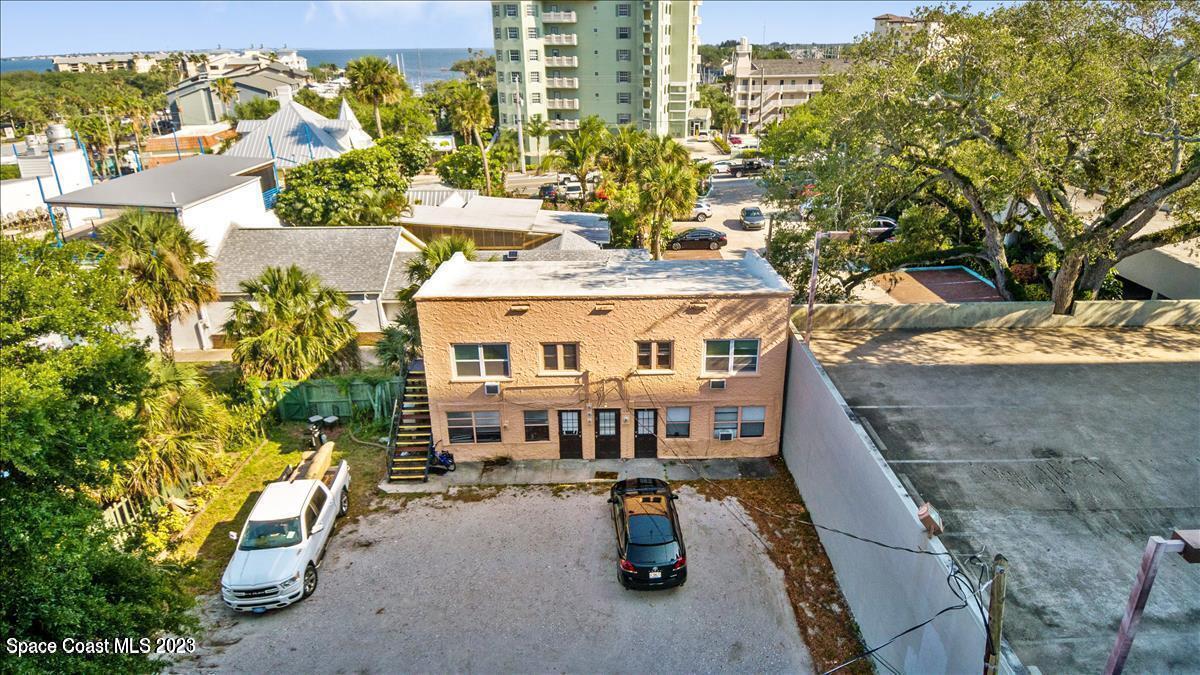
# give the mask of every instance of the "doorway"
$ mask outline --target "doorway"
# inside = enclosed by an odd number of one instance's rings
[[[595,459],[618,459],[621,455],[620,439],[619,410],[615,409],[601,409],[595,411]]]
[[[635,413],[635,433],[634,458],[654,458],[658,457],[657,446],[657,409],[637,409]]]
[[[582,441],[580,420],[581,412],[577,410],[559,410],[558,419],[560,458],[565,459],[582,459]]]

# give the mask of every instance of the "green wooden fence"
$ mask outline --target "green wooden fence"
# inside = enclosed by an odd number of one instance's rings
[[[366,409],[371,411],[373,418],[387,418],[391,411],[393,402],[403,395],[403,381],[399,376],[389,380],[378,382],[355,381],[348,383],[331,380],[310,380],[296,385],[278,402],[278,412],[282,420],[304,420],[313,415],[329,416],[334,415],[349,419],[355,410]]]

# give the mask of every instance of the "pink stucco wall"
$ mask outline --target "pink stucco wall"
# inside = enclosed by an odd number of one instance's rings
[[[559,457],[557,410],[582,410],[583,458],[595,458],[594,409],[620,408],[621,457],[634,457],[634,409],[658,409],[659,458],[761,456],[777,454],[787,358],[790,293],[755,296],[712,298],[562,299],[426,299],[417,301],[431,407],[433,437],[463,461],[498,456],[526,459]],[[511,378],[488,378],[502,383],[500,396],[484,396],[482,380],[455,379],[450,345],[463,343],[508,343]],[[726,390],[709,389],[708,381],[719,377],[702,372],[705,339],[757,338],[761,340],[758,373],[728,376]],[[448,444],[446,412],[500,410],[503,443]],[[766,429],[764,437],[719,441],[713,438],[713,408],[720,406],[766,406]],[[674,342],[674,367],[670,372],[642,373],[637,372],[636,341],[667,340]],[[579,344],[579,374],[570,375],[542,374],[542,343],[571,342]],[[523,412],[532,409],[550,410],[550,441],[525,443]],[[664,438],[665,407],[691,406],[691,431],[688,439]],[[611,303],[612,311],[597,311],[601,303]]]

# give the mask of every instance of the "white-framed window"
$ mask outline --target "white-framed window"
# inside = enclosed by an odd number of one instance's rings
[[[520,83],[521,79],[520,71],[515,71],[510,73],[510,81],[513,83]],[[518,55],[519,58],[519,52]]]
[[[525,14],[528,16],[535,16],[536,9],[534,5],[531,3],[525,6]]]
[[[616,27],[616,39],[630,39],[631,35],[631,27]]]
[[[625,113],[618,113],[617,117],[617,121],[618,125],[630,124],[632,120],[631,114]]]
[[[637,349],[637,366],[639,370],[670,370],[673,365],[673,343],[669,341],[640,341],[636,343]]]
[[[549,428],[549,416],[547,410],[525,410],[524,416],[525,442],[547,441],[550,439]]]
[[[616,61],[631,61],[631,50],[622,49],[616,51]]]
[[[539,61],[539,50],[535,49],[528,49],[528,61]]]
[[[495,17],[499,17],[501,9],[499,4],[493,4],[492,6],[493,16]]]
[[[507,39],[519,39],[519,28],[515,27],[507,27]]]
[[[719,407],[714,410],[713,436],[718,439],[723,431],[733,433],[734,437],[750,438],[765,436],[765,406],[744,406],[742,407]]]
[[[578,354],[578,343],[542,343],[543,355],[543,371],[564,371],[575,372],[579,371]]]
[[[617,92],[617,104],[631,104],[631,94],[628,92]]]
[[[530,83],[540,83],[540,73],[536,71],[530,72]]]
[[[666,437],[671,438],[688,438],[690,435],[691,407],[668,407],[666,410]]]
[[[757,372],[759,356],[760,341],[756,339],[731,339],[727,340],[705,340],[704,372],[723,374],[752,373]]]
[[[468,412],[446,412],[449,442],[452,444],[497,443],[501,442],[501,432],[500,413],[496,411],[472,411]]]
[[[501,39],[501,30],[499,27],[495,27],[497,28],[494,28],[494,39],[498,40]]]
[[[506,101],[506,94],[503,92],[499,92],[498,95],[498,102],[502,104],[507,102]]]
[[[508,123],[508,115],[505,113],[501,113],[500,116],[500,120],[502,125],[504,125]]]
[[[616,78],[618,83],[629,83],[631,80],[631,75],[630,71],[618,71],[616,74]]]
[[[508,377],[510,373],[508,344],[492,343],[490,344],[456,344],[452,346],[455,369],[455,376],[462,378],[498,377]]]
[[[527,38],[538,38],[537,28],[535,27],[528,27],[527,30]]]
[[[518,17],[518,5],[514,4],[505,4],[505,17]]]
[[[510,61],[520,61],[520,51],[516,49],[513,49],[508,51]]]
[[[530,99],[532,103],[542,103],[542,97],[540,92],[534,92],[530,94]]]
[[[626,17],[631,16],[631,5],[626,3],[617,4],[616,9],[616,16],[621,17]]]

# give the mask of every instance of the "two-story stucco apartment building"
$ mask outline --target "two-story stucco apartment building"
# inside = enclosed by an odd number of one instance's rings
[[[468,262],[459,255],[444,264],[416,295],[434,443],[466,461],[496,456],[519,458],[587,458],[764,456],[777,453],[788,347],[788,314],[793,289],[761,258],[752,252],[743,260],[563,262]]]

